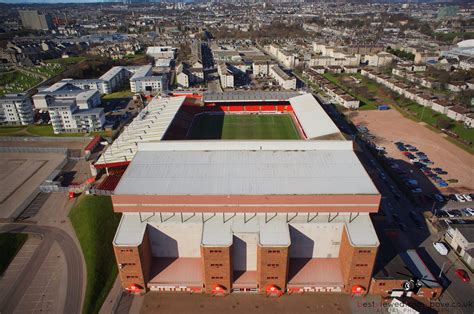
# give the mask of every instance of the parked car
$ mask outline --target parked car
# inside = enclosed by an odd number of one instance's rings
[[[413,194],[417,194],[422,193],[422,189],[420,188],[414,188],[416,189],[412,189],[411,191]]]
[[[456,194],[454,195],[457,201],[462,202],[460,203],[466,202],[466,201],[461,194]]]
[[[461,208],[460,210],[462,214],[469,217],[469,216],[473,216],[470,211],[467,210],[467,208]]]
[[[462,196],[466,201],[471,202],[472,200],[471,196],[467,194],[463,194]]]
[[[444,197],[440,194],[434,194],[434,199],[438,202],[444,202]]]
[[[456,276],[457,276],[464,282],[470,282],[470,278],[467,272],[463,269],[456,269],[455,272]]]
[[[437,182],[438,187],[447,187],[449,184],[446,182],[442,180],[442,181]]]
[[[470,213],[471,216],[474,216],[474,209],[470,208],[465,208],[466,211]]]
[[[434,241],[433,246],[435,249],[439,254],[444,256],[448,254],[448,249],[444,243],[440,242],[435,242]]]
[[[439,218],[448,218],[449,216],[447,212],[443,210],[438,210],[437,212],[436,210],[435,216]]]
[[[461,211],[457,209],[451,209],[453,210],[449,210],[448,213],[450,213],[454,215],[454,217],[461,217],[463,216]]]

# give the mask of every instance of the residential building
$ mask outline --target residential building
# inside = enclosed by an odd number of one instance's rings
[[[287,73],[278,65],[274,65],[270,67],[269,71],[269,75],[277,81],[280,86],[284,89],[288,90],[292,89],[296,89],[296,83],[297,81],[295,77]]]
[[[26,125],[34,123],[33,108],[30,96],[25,93],[21,93],[17,94],[7,94],[0,97],[0,124],[11,125]]]
[[[218,64],[218,72],[220,79],[220,81],[222,88],[234,88],[234,72],[230,64],[229,64],[225,62],[222,62]]]
[[[53,24],[51,15],[47,14],[40,14],[35,10],[19,10],[20,17],[23,27],[27,29],[38,30],[45,30],[45,31],[53,29]]]

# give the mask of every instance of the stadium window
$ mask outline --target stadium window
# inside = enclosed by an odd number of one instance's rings
[[[210,250],[210,253],[222,253],[222,250]]]
[[[387,284],[383,282],[382,282],[378,284],[380,285],[378,286],[384,286]]]
[[[131,249],[121,249],[121,253],[130,253],[134,251]]]
[[[268,275],[267,280],[275,280],[279,278],[276,276],[269,276]]]
[[[358,277],[353,277],[354,280],[363,280],[366,278],[362,276],[356,276]]]
[[[268,253],[280,253],[280,250],[269,250]]]
[[[223,277],[221,276],[212,276],[211,279],[223,279]]]
[[[211,263],[210,266],[213,267],[220,267],[224,265],[222,264],[215,264]]]
[[[267,267],[277,267],[280,265],[278,264],[267,264]]]
[[[127,275],[126,278],[129,279],[136,279],[140,277],[133,275],[132,275]]]
[[[356,264],[356,267],[366,267],[369,265],[367,264]]]

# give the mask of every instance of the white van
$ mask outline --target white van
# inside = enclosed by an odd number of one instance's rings
[[[433,246],[439,254],[444,256],[448,254],[448,249],[444,243],[440,242],[435,242],[434,241]]]

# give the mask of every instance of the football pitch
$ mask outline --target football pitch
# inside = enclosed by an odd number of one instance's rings
[[[232,114],[228,115],[220,114],[202,114],[195,117],[187,137],[189,139],[226,139],[230,140],[239,139],[300,139],[299,134],[289,114],[268,114],[248,115]]]

